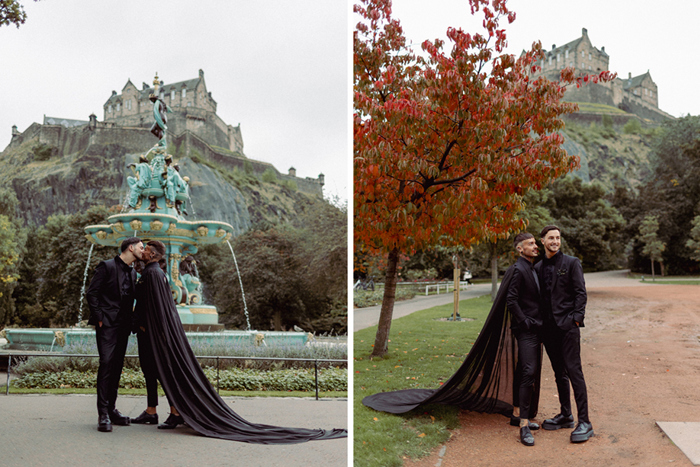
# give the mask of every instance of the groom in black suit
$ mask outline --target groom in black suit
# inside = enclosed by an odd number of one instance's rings
[[[540,293],[538,279],[533,263],[538,254],[538,248],[534,236],[526,231],[517,235],[514,240],[514,246],[520,255],[513,267],[513,274],[509,286],[506,300],[507,306],[513,317],[513,329],[518,345],[518,363],[520,383],[517,389],[520,412],[520,434],[521,442],[527,446],[534,446],[534,440],[530,429],[539,429],[538,425],[529,421],[530,417],[535,415],[531,409],[531,403],[535,389],[535,384],[540,372],[541,364],[540,360],[542,343],[540,334],[542,325],[542,318],[540,312]]]
[[[584,327],[584,319],[587,296],[581,263],[578,258],[566,255],[560,251],[561,241],[561,231],[557,226],[551,225],[544,228],[540,235],[545,251],[545,258],[535,266],[542,289],[543,341],[554,371],[560,400],[561,410],[558,415],[543,422],[543,429],[550,430],[574,427],[574,420],[571,409],[569,381],[573,389],[578,413],[578,424],[571,434],[571,442],[584,442],[594,435],[588,415],[587,389],[583,374],[580,353],[580,327]]]
[[[130,425],[130,419],[119,412],[115,406],[128,340],[132,327],[135,293],[136,273],[130,265],[137,259],[142,259],[144,250],[143,242],[134,236],[124,240],[121,245],[121,253],[114,258],[99,263],[89,286],[86,296],[91,313],[88,323],[95,326],[99,363],[97,382],[98,430],[104,432],[112,432],[112,424],[121,425]]]

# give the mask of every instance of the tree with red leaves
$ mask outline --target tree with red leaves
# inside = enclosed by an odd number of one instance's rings
[[[516,14],[507,8],[505,0],[469,0],[472,14],[483,14],[484,34],[471,34],[456,28],[448,28],[449,51],[442,40],[422,42],[422,54],[417,54],[409,48],[399,21],[391,17],[391,0],[361,0],[353,9],[361,18],[354,32],[354,238],[356,248],[387,256],[384,295],[372,358],[386,354],[394,302],[400,253],[410,254],[417,249],[440,243],[468,246],[479,241],[493,241],[525,228],[526,222],[516,215],[523,209],[522,195],[532,188],[539,189],[556,178],[578,167],[578,158],[560,149],[564,139],[557,131],[563,128],[562,115],[577,110],[576,104],[561,101],[567,85],[613,79],[609,72],[577,78],[571,68],[562,70],[560,82],[530,77],[543,53],[540,42],[519,57],[502,53],[506,43],[505,30],[499,27],[502,18],[512,23]]]

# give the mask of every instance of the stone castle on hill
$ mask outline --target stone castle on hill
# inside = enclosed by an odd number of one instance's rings
[[[259,176],[271,170],[280,181],[293,181],[299,191],[309,194],[322,196],[324,176],[300,178],[292,166],[286,174],[280,173],[272,164],[247,158],[244,153],[243,139],[240,126],[227,125],[216,113],[217,104],[206,87],[203,70],[199,70],[198,78],[170,84],[159,81],[159,91],[164,101],[173,111],[167,114],[168,136],[168,146],[173,152],[175,159],[182,157],[201,157],[229,168],[236,168]],[[35,123],[22,133],[13,125],[10,148],[38,135],[40,143],[53,148],[55,154],[70,154],[87,149],[90,145],[98,146],[114,144],[121,146],[129,153],[144,153],[156,144],[157,139],[149,130],[154,121],[153,104],[149,99],[155,88],[144,83],[140,90],[128,79],[120,94],[114,91],[104,104],[104,120],[100,122],[93,113],[87,121],[45,117],[42,125]]]
[[[609,105],[638,116],[642,119],[654,122],[661,122],[674,117],[658,108],[658,88],[648,72],[634,77],[629,72],[627,78],[618,77],[612,81],[607,83],[588,84],[580,87],[568,86],[564,99],[571,102],[588,102]],[[593,74],[609,70],[609,56],[603,46],[599,49],[593,46],[589,38],[587,29],[582,28],[582,37],[558,47],[554,44],[550,51],[544,51],[545,56],[539,63],[540,69],[533,77],[544,76],[552,80],[558,80],[560,72],[564,67],[573,67],[578,74]]]

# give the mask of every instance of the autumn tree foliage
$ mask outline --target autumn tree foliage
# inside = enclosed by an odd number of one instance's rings
[[[532,79],[531,74],[542,57],[541,43],[534,43],[531,50],[518,57],[503,53],[507,38],[500,21],[513,22],[516,14],[507,8],[505,0],[469,0],[472,12],[483,16],[483,32],[469,33],[457,28],[447,28],[448,46],[441,40],[423,41],[421,54],[410,49],[399,21],[391,16],[391,0],[362,0],[353,7],[360,19],[354,32],[354,238],[356,247],[387,256],[387,265],[382,309],[372,357],[386,354],[394,301],[399,255],[442,242],[467,246],[480,241],[494,241],[527,226],[516,214],[523,208],[522,195],[532,187],[537,189],[578,166],[578,159],[561,149],[563,138],[558,132],[563,126],[560,116],[577,109],[575,104],[560,102],[567,85],[612,78],[608,72],[592,76],[574,76],[574,69],[563,69],[560,83],[542,78]]]

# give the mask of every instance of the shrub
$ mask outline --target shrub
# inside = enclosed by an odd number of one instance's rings
[[[277,181],[277,176],[274,170],[270,168],[268,168],[263,172],[262,177],[263,182],[270,183],[276,183]]]
[[[246,174],[251,175],[253,174],[254,170],[252,163],[248,160],[247,159],[244,163],[244,170]]]
[[[639,134],[642,130],[640,121],[636,118],[632,118],[627,121],[623,127],[623,132],[626,134]]]
[[[267,371],[247,369],[231,369],[219,371],[219,388],[225,390],[286,391],[311,391],[315,390],[313,369],[292,369],[276,371]],[[70,388],[95,388],[97,371],[88,371],[65,370],[56,372],[50,371],[42,371],[27,373],[16,379],[12,380],[12,386],[19,388],[38,388],[47,389]],[[339,368],[319,369],[319,391],[347,391],[347,370]],[[124,369],[120,379],[120,388],[132,388],[141,389],[145,388],[145,381],[141,370]],[[215,368],[205,368],[204,372],[210,382],[216,387],[217,372]]]
[[[353,296],[354,305],[356,308],[360,308],[378,305],[382,303],[383,295],[383,287],[373,291],[355,290]],[[397,287],[395,300],[397,301],[410,299],[416,296],[416,291],[410,287]]]
[[[34,156],[35,161],[45,161],[50,159],[53,154],[54,149],[52,146],[42,143],[32,149]]]

